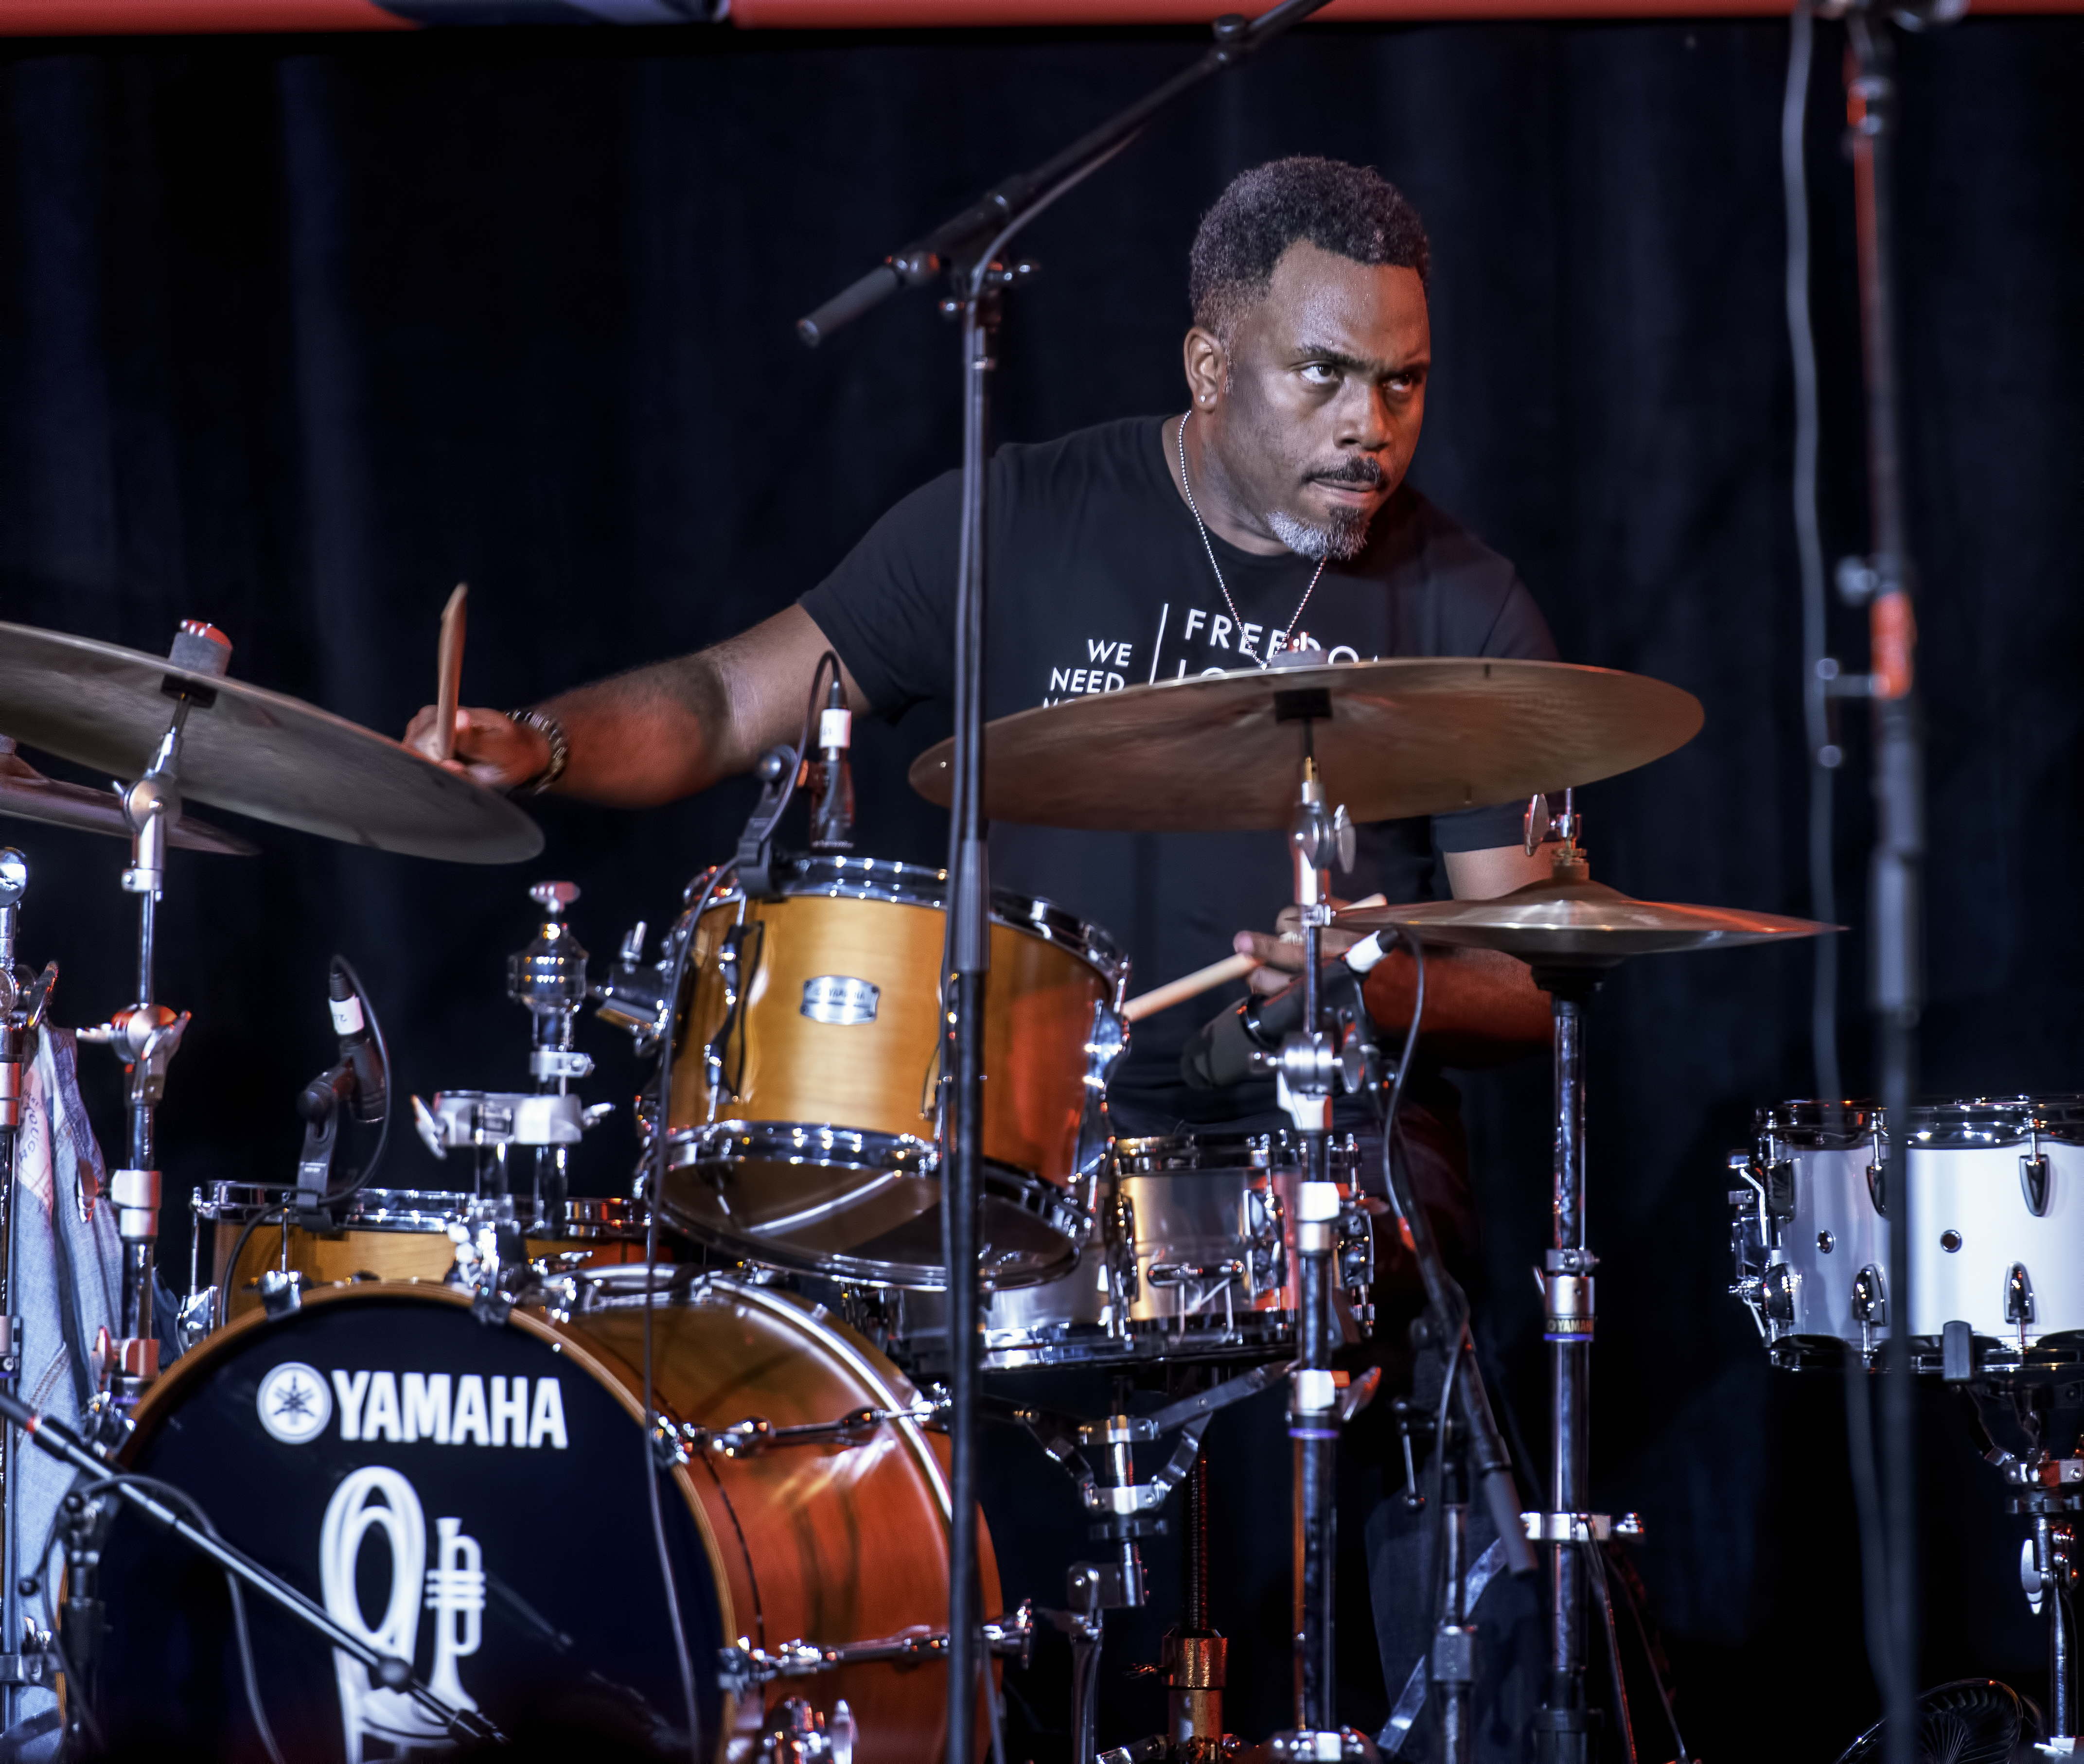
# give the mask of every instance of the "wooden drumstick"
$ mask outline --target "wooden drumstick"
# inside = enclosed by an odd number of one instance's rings
[[[455,720],[460,700],[460,675],[466,628],[467,583],[459,583],[448,599],[441,621],[438,659],[436,758],[444,762],[451,758],[454,748]]]
[[[1220,986],[1241,978],[1263,965],[1259,958],[1248,955],[1234,954],[1126,1001],[1121,1013],[1125,1021],[1133,1023]]]
[[[1258,958],[1249,955],[1234,954],[1127,1001],[1121,1010],[1125,1021],[1133,1023],[1244,976],[1264,964]],[[1379,893],[1347,904],[1353,908],[1387,904],[1386,897]]]

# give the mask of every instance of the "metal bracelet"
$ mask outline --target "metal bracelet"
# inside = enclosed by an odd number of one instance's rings
[[[506,714],[515,725],[532,728],[544,736],[549,748],[549,758],[544,767],[534,776],[512,788],[511,795],[538,795],[552,788],[562,777],[570,759],[570,741],[561,722],[548,713],[534,708],[509,710]]]

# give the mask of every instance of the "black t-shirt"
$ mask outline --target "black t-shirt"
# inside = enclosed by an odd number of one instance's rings
[[[1316,564],[1297,555],[1256,556],[1209,535],[1229,600],[1166,463],[1162,419],[1146,417],[1081,430],[1048,444],[1002,447],[990,463],[985,714],[990,717],[1139,683],[1261,665],[1277,632],[1336,661],[1447,655],[1554,658],[1547,624],[1513,569],[1406,484],[1382,509],[1361,556],[1328,565],[1297,615]],[[993,886],[1047,898],[1104,929],[1129,951],[1138,992],[1222,958],[1239,929],[1270,930],[1294,887],[1282,831],[1196,834],[1095,833],[997,823],[990,840]],[[960,480],[951,472],[899,502],[801,603],[883,717],[951,700]],[[1214,995],[1138,1024],[1109,1094],[1121,1131],[1163,1132],[1177,1125],[1277,1125],[1270,1083],[1213,1094],[1188,1090],[1177,1070],[1180,1046],[1226,996]],[[1438,892],[1437,853],[1508,845],[1521,836],[1520,804],[1362,827],[1355,871],[1333,879],[1340,895],[1413,900]]]

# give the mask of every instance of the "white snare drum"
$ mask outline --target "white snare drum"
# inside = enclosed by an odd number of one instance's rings
[[[1948,1324],[1966,1324],[1974,1340],[1976,1365],[1986,1369],[2084,1356],[2084,1098],[2060,1095],[1923,1103],[1913,1110],[1907,1176],[1913,1225],[1911,1330],[1920,1370],[1934,1369]],[[1730,1157],[1735,1294],[1747,1303],[1777,1364],[1794,1367],[1854,1347],[1871,1356],[1888,1332],[1889,1200],[1897,1187],[1887,1161],[1883,1111],[1870,1102],[1792,1102],[1760,1111],[1756,1149]]]
[[[1292,1226],[1296,1189],[1303,1178],[1302,1140],[1286,1133],[1133,1138],[1115,1142],[1099,1216],[1098,1249],[1067,1278],[992,1297],[987,1316],[984,1364],[993,1369],[1139,1363],[1186,1359],[1266,1359],[1288,1353],[1294,1340],[1296,1264]],[[1349,1136],[1332,1145],[1332,1174],[1348,1199],[1342,1217],[1340,1286],[1342,1313],[1362,1327],[1371,1322],[1372,1242],[1367,1216],[1353,1199],[1360,1149]],[[935,1294],[892,1294],[893,1351],[930,1368],[946,1360],[945,1302]]]

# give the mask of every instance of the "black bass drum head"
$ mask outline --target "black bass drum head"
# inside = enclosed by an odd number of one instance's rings
[[[396,1288],[323,1292],[284,1318],[235,1327],[194,1350],[144,1408],[124,1464],[194,1496],[221,1533],[450,1698],[476,1707],[511,1737],[576,1732],[688,1758],[688,1716],[645,1483],[646,1460],[639,1419],[553,1329],[518,1313],[505,1325],[481,1324],[464,1302]],[[102,1559],[107,1646],[90,1679],[92,1708],[113,1750],[242,1761],[265,1757],[247,1709],[224,1576],[146,1519],[117,1517]],[[443,1749],[430,1716],[257,1593],[245,1593],[264,1707],[284,1757],[297,1764],[366,1764]],[[659,1471],[660,1506],[697,1689],[698,1757],[718,1756],[726,1716],[714,1666],[724,1643],[716,1576],[697,1520],[670,1474]]]

